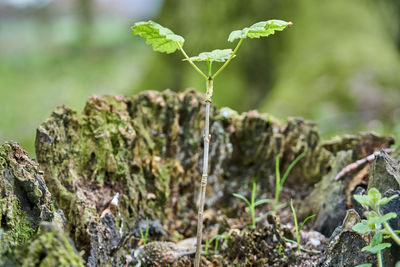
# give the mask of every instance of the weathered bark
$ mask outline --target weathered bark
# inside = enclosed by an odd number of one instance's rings
[[[390,136],[384,137],[380,137],[370,133],[364,133],[357,136],[345,136],[334,141],[326,142],[323,147],[332,152],[331,170],[321,176],[321,181],[315,185],[314,190],[307,197],[303,203],[299,212],[299,216],[303,218],[312,214],[318,215],[314,221],[314,229],[329,237],[337,226],[341,224],[345,216],[347,208],[350,208],[347,203],[350,195],[358,184],[367,179],[367,172],[365,172],[365,177],[360,177],[363,179],[357,183],[354,178],[358,171],[362,174],[362,166],[353,172],[336,181],[337,174],[347,165],[370,154],[383,148],[389,147],[394,143],[394,139]]]
[[[37,231],[41,221],[49,221],[53,220],[54,214],[54,208],[51,202],[51,196],[45,184],[44,180],[36,162],[29,158],[26,152],[15,142],[9,142],[0,146],[0,227],[3,232],[0,236],[0,248],[6,250],[11,246],[23,244],[30,240]]]
[[[28,157],[27,153],[15,142],[8,142],[0,146],[0,266],[83,266],[83,261],[75,249],[73,245],[69,243],[69,237],[63,234],[62,225],[62,218],[59,212],[55,212],[54,206],[51,200],[51,195],[47,188],[44,180],[36,162]]]
[[[41,266],[80,267],[84,267],[84,261],[75,248],[69,237],[55,224],[49,223],[42,223],[40,226],[40,230],[38,234],[33,237],[29,242],[22,246],[16,247],[7,251],[2,258],[3,262],[0,261],[0,266],[19,266],[30,267]]]
[[[57,108],[48,119],[37,129],[36,150],[38,160],[45,173],[44,177],[57,206],[65,212],[66,220],[65,232],[72,237],[79,250],[84,250],[88,265],[117,265],[129,261],[126,257],[137,242],[126,241],[126,232],[139,221],[145,219],[160,219],[168,234],[167,240],[182,236],[195,236],[195,228],[190,218],[195,218],[196,209],[191,208],[196,201],[201,178],[202,132],[204,120],[204,113],[201,94],[191,91],[178,94],[170,91],[160,92],[148,91],[133,97],[111,96],[94,96],[89,99],[81,115],[65,106]],[[275,157],[280,154],[282,171],[301,153],[307,149],[307,154],[292,171],[286,185],[304,194],[308,192],[310,187],[332,171],[337,152],[359,144],[363,144],[364,137],[354,137],[328,144],[323,144],[314,124],[300,119],[290,118],[286,124],[280,123],[269,116],[252,111],[241,114],[227,108],[219,109],[211,106],[211,130],[209,185],[206,194],[206,208],[211,206],[228,213],[236,208],[231,201],[233,192],[247,194],[254,178],[258,180],[260,195],[272,195],[275,178]],[[107,213],[109,203],[117,191],[120,195],[118,209]],[[376,147],[388,145],[387,139],[376,137]],[[175,224],[176,219],[180,222],[179,226]]]

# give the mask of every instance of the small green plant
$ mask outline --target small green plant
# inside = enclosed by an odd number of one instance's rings
[[[388,223],[389,220],[395,218],[397,215],[393,212],[382,214],[379,208],[383,205],[398,197],[398,195],[394,195],[388,198],[386,197],[382,197],[379,191],[375,188],[371,188],[366,195],[354,195],[355,200],[369,209],[366,213],[366,221],[365,219],[353,226],[352,230],[364,235],[371,235],[373,236],[370,244],[362,248],[362,251],[366,251],[377,255],[378,266],[383,267],[382,258],[382,250],[391,246],[391,243],[383,243],[383,237],[391,237],[400,246],[400,238],[395,232],[400,232],[392,229]]]
[[[275,31],[282,31],[293,23],[280,20],[269,20],[255,23],[252,26],[231,32],[228,38],[229,43],[239,40],[234,50],[230,49],[217,49],[210,52],[205,52],[201,53],[197,56],[189,57],[183,48],[184,38],[174,33],[169,29],[162,26],[152,21],[142,22],[135,23],[132,29],[134,35],[138,35],[145,39],[147,44],[152,45],[153,50],[168,54],[180,50],[184,56],[184,60],[188,62],[205,80],[206,84],[205,111],[204,148],[203,171],[201,182],[200,195],[200,200],[198,212],[197,238],[196,249],[195,267],[200,265],[201,246],[202,236],[203,213],[205,197],[205,189],[207,184],[208,170],[208,156],[210,139],[209,130],[210,105],[212,101],[213,89],[213,83],[215,79],[227,66],[236,55],[238,50],[245,39],[250,38],[255,38],[266,37],[275,33]],[[206,75],[194,62],[206,62],[208,71]],[[223,63],[216,72],[212,72],[213,63]],[[208,36],[204,38],[213,38]],[[256,51],[259,53],[262,51]]]
[[[208,255],[209,251],[209,248],[213,241],[214,241],[214,253],[217,253],[219,241],[219,238],[225,238],[221,235],[216,235],[211,238],[212,239],[207,239],[205,240],[204,255]]]
[[[301,249],[302,249],[300,244],[300,234],[306,222],[317,215],[314,214],[309,216],[304,219],[300,227],[298,225],[297,217],[295,209],[293,205],[293,201],[291,198],[290,205],[294,220],[295,227],[296,233],[296,241],[298,252],[301,253]]]
[[[283,186],[289,174],[294,166],[305,156],[307,151],[306,150],[296,157],[294,161],[292,161],[286,170],[282,178],[281,178],[279,166],[280,159],[279,154],[276,157],[276,162],[275,169],[276,173],[275,192],[275,196],[273,204],[273,210],[272,214],[276,216],[277,210],[285,206],[286,205],[279,205],[279,197]]]
[[[149,224],[148,219],[146,216],[146,224],[145,233],[143,233],[142,227],[139,227],[140,235],[141,237],[141,241],[142,245],[146,245],[147,243],[148,235],[150,226],[149,228]]]
[[[248,206],[250,211],[251,219],[251,227],[255,228],[257,220],[257,219],[255,216],[255,207],[259,206],[259,205],[272,202],[272,200],[268,199],[255,200],[256,189],[257,187],[255,182],[253,182],[253,186],[251,195],[251,199],[250,201],[244,196],[240,194],[234,193],[232,195],[243,200]]]

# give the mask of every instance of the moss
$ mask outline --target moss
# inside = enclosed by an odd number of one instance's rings
[[[13,142],[8,142],[0,146],[0,189],[1,193],[0,200],[0,226],[3,231],[1,242],[1,247],[6,250],[13,246],[24,244],[30,240],[37,231],[40,221],[52,221],[54,209],[51,203],[51,196],[47,188],[41,175],[41,171],[38,168],[38,164],[30,159],[25,151],[21,149],[17,143]]]
[[[57,204],[64,212],[67,219],[66,230],[80,249],[85,251],[84,258],[98,265],[109,265],[115,258],[113,253],[128,253],[135,243],[128,243],[117,251],[112,252],[113,245],[109,229],[100,216],[116,193],[120,194],[117,217],[113,222],[118,233],[123,221],[131,225],[144,218],[160,219],[163,225],[168,227],[169,236],[194,236],[195,228],[191,221],[197,215],[193,205],[201,178],[202,154],[202,136],[204,121],[203,96],[192,89],[179,94],[167,90],[163,92],[148,91],[132,97],[112,96],[94,96],[89,99],[82,114],[78,114],[67,107],[60,107],[38,129],[36,140],[37,159],[44,170],[46,182]],[[306,190],[332,169],[331,163],[336,154],[325,147],[314,123],[295,118],[289,118],[287,123],[282,124],[270,116],[253,111],[239,114],[231,110],[217,109],[214,105],[211,110],[211,137],[209,182],[206,205],[218,206],[228,213],[234,207],[225,205],[231,201],[232,192],[248,191],[248,185],[253,177],[259,177],[259,188],[266,194],[272,194],[274,184],[275,156],[280,155],[283,170],[301,153],[307,149],[307,154],[293,169],[286,185],[296,190]],[[177,230],[174,225],[178,219],[181,224]],[[118,265],[124,263],[117,260]]]
[[[41,227],[39,233],[33,238],[29,244],[16,247],[11,251],[4,255],[3,266],[17,266],[30,267],[39,266],[43,267],[62,266],[68,267],[72,266],[79,267],[84,266],[84,262],[82,258],[78,253],[70,242],[68,236],[65,235],[63,231],[53,224],[45,223]]]

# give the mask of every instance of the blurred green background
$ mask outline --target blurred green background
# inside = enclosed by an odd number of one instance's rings
[[[93,94],[122,94],[131,95],[143,90],[163,90],[168,88],[179,92],[189,87],[204,91],[204,81],[187,63],[181,62],[182,55],[178,53],[171,55],[157,54],[138,37],[131,35],[130,27],[135,21],[152,19],[185,37],[185,50],[191,55],[218,48],[232,48],[236,45],[226,41],[230,32],[250,25],[257,21],[275,18],[294,22],[291,28],[266,39],[245,41],[239,51],[238,55],[215,82],[214,101],[219,106],[227,106],[242,111],[253,109],[269,113],[283,120],[288,116],[300,116],[319,123],[322,134],[327,138],[339,134],[373,130],[379,133],[400,136],[400,75],[400,2],[396,0],[334,0],[256,0],[250,1],[234,0],[58,0],[0,0],[0,141],[17,140],[34,156],[34,139],[37,126],[48,117],[56,106],[64,104],[78,110],[82,109],[87,98]]]

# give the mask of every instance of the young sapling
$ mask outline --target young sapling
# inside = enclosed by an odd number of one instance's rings
[[[249,27],[231,32],[228,38],[229,43],[239,40],[234,50],[230,49],[217,49],[210,52],[205,52],[201,53],[197,56],[189,57],[183,48],[184,42],[184,38],[174,33],[169,29],[162,26],[152,21],[142,22],[135,23],[132,29],[134,35],[138,35],[145,39],[147,44],[152,45],[153,50],[168,54],[180,50],[184,56],[184,60],[188,62],[205,80],[206,84],[205,107],[205,123],[203,139],[204,139],[204,146],[203,169],[200,191],[200,201],[198,211],[197,240],[196,249],[195,267],[199,266],[200,262],[202,235],[203,213],[205,197],[205,189],[207,184],[208,170],[208,158],[210,139],[209,129],[210,105],[212,101],[213,89],[213,83],[215,79],[227,66],[235,56],[243,41],[248,38],[255,38],[266,37],[275,33],[275,31],[282,31],[293,23],[280,20],[270,20],[258,22]],[[207,75],[194,63],[199,61],[207,63]],[[213,62],[224,64],[214,73],[212,72]]]

